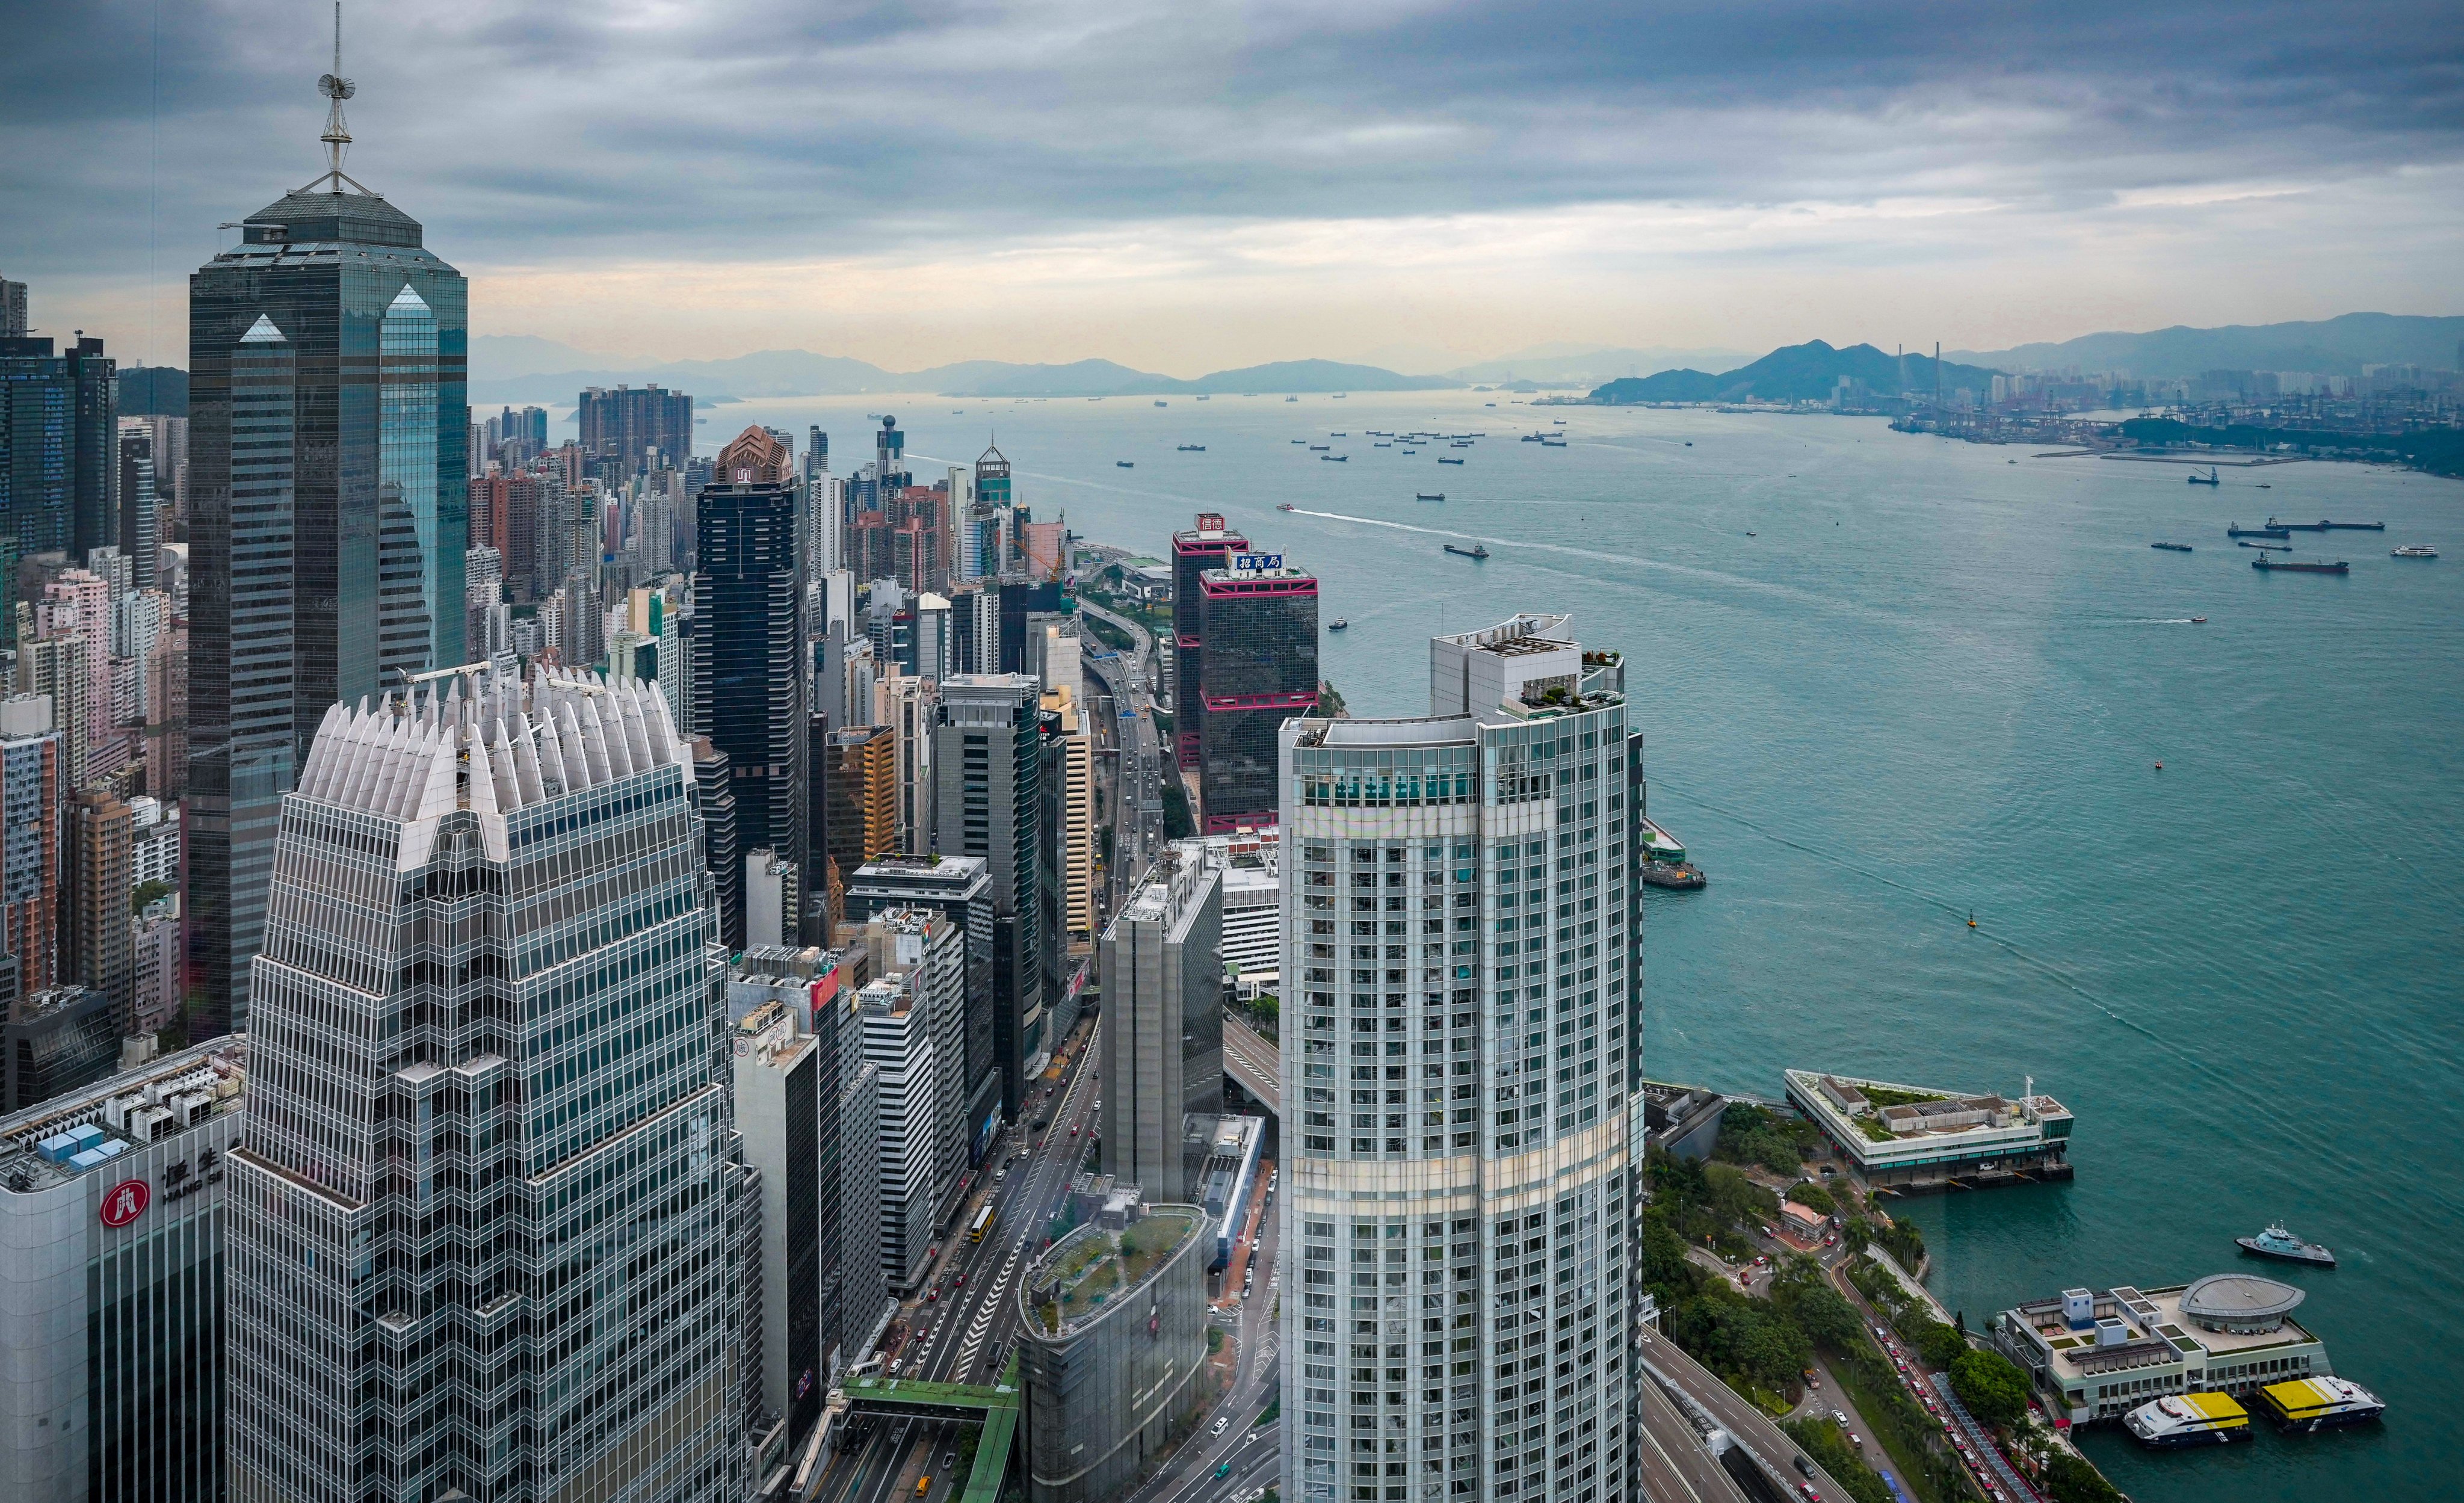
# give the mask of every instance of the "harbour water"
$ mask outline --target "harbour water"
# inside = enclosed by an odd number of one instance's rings
[[[1324,580],[1325,670],[1358,714],[1422,714],[1427,635],[1489,624],[1514,609],[1570,609],[1585,641],[1623,647],[1651,781],[1650,808],[1712,876],[1707,892],[1647,894],[1647,1069],[1656,1077],[1777,1094],[1784,1064],[2010,1093],[2029,1074],[2079,1114],[2075,1183],[1907,1203],[1935,1252],[1934,1288],[1974,1326],[2002,1306],[2075,1285],[2169,1284],[2237,1265],[2233,1240],[2277,1216],[2343,1259],[2335,1271],[2270,1266],[2311,1295],[2298,1316],[2324,1337],[2337,1368],[2390,1402],[2384,1427],[2150,1456],[2110,1431],[2087,1447],[2140,1503],[2444,1499],[2456,1491],[2443,1414],[2464,1380],[2464,1179],[2443,1155],[2464,1139],[2464,484],[2329,463],[2224,472],[2219,489],[2183,484],[2183,467],[2054,457],[1892,433],[1878,419],[1517,407],[1509,395],[1440,394],[1027,402],[874,397],[738,404],[707,411],[706,448],[752,422],[829,429],[842,471],[869,458],[869,411],[896,411],[919,479],[973,458],[996,431],[1038,517],[1154,556],[1203,507]],[[2303,535],[2295,556],[2351,559],[2349,577],[2258,573],[2223,532],[2270,515],[2387,521],[2387,533]],[[1375,449],[1368,429],[1485,431],[1474,449]],[[2389,559],[2410,541],[2449,546],[2439,563]],[[1515,441],[1565,416],[1567,448]],[[1446,542],[1489,548],[1482,563],[1443,554]],[[1328,465],[1294,437],[1352,455]]]

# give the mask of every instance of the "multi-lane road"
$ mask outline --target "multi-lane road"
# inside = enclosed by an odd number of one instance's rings
[[[1070,1179],[1085,1157],[1093,1124],[1095,1031],[1089,1029],[1059,1084],[1032,1101],[1025,1121],[1012,1126],[986,1156],[979,1189],[952,1219],[950,1233],[918,1298],[905,1302],[899,1315],[908,1332],[885,1366],[890,1376],[978,1384],[991,1381],[1008,1359],[1018,1321],[1016,1293],[1027,1267],[1043,1249],[1045,1227],[1063,1205]],[[956,1497],[965,1479],[953,1465],[963,1426],[949,1422],[868,1416],[850,1422],[847,1448],[832,1458],[805,1496],[820,1503],[887,1503],[916,1498],[916,1482],[930,1476],[926,1503]],[[981,1245],[969,1242],[967,1227],[986,1202],[995,1206],[994,1226]],[[1048,1124],[1040,1134],[1030,1125],[1041,1117]]]

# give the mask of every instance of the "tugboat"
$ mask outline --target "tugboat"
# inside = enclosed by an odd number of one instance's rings
[[[1329,630],[1343,630],[1348,629],[1348,618],[1338,617],[1329,624]]]
[[[1485,560],[1490,556],[1484,544],[1475,544],[1473,548],[1467,549],[1450,543],[1443,546],[1443,551],[1448,554],[1474,560]]]
[[[2220,1392],[2192,1392],[2162,1397],[2130,1410],[2123,1418],[2123,1426],[2137,1441],[2153,1448],[2225,1443],[2248,1439],[2252,1433],[2246,1409],[2230,1396]]]
[[[2279,1222],[2273,1222],[2258,1234],[2235,1239],[2238,1246],[2247,1251],[2267,1258],[2334,1268],[2338,1260],[2327,1247],[2306,1243],[2293,1234]]]
[[[1292,512],[1296,510],[1296,506],[1292,503],[1278,503],[1276,509],[1283,512]]]

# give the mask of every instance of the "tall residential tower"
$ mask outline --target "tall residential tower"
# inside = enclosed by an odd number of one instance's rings
[[[1630,873],[1638,816],[1628,786],[1640,738],[1628,734],[1619,654],[1583,649],[1560,616],[1522,615],[1489,630],[1432,641],[1430,716],[1399,719],[1294,718],[1282,727],[1286,1158],[1282,1340],[1299,1381],[1287,1389],[1283,1494],[1295,1502],[1511,1499],[1516,1503],[1609,1503],[1634,1496],[1629,1231],[1643,1152],[1639,1054],[1639,947]]]

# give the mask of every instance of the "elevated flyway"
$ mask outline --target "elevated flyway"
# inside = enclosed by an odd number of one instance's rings
[[[1225,1072],[1260,1102],[1265,1111],[1280,1116],[1281,1066],[1279,1047],[1264,1038],[1237,1017],[1227,1012],[1222,1024],[1222,1054]]]
[[[984,1386],[906,1380],[861,1379],[846,1383],[843,1389],[849,1411],[901,1413],[931,1419],[982,1423],[972,1468],[958,1503],[998,1503],[1003,1479],[1011,1465],[1021,1399],[1017,1363],[1013,1357],[998,1385]]]

